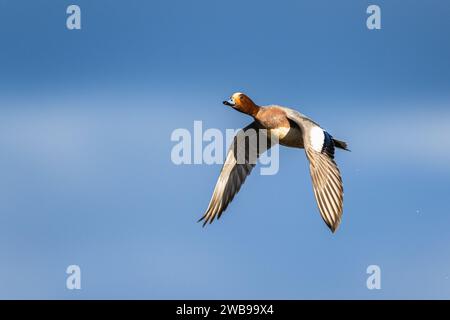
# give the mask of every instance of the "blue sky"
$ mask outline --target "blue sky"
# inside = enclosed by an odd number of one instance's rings
[[[0,168],[0,298],[64,298],[212,299],[415,298],[450,298],[449,205],[450,151],[450,41],[450,4],[446,1],[211,1],[24,1],[0,0]],[[255,169],[220,221],[203,230],[196,221],[205,211],[221,165],[174,165],[170,160],[172,130],[179,128],[191,129],[195,120],[202,120],[204,128],[240,128],[251,122],[248,117],[223,106],[220,102],[236,91],[244,91],[258,103],[288,105],[313,118],[336,137],[348,141],[352,153],[338,152],[336,158],[342,172],[345,186],[344,220],[337,233],[332,235],[321,220],[314,201],[307,164],[303,151],[280,148],[280,171],[275,176],[260,176]],[[75,2],[82,9],[82,31],[66,30],[66,7]],[[382,14],[382,30],[370,31],[365,27],[367,5],[379,4]],[[82,290],[66,290],[66,268],[75,263],[82,269]],[[375,263],[381,267],[382,290],[366,289],[366,267]]]

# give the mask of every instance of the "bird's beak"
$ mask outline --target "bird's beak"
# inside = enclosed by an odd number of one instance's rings
[[[235,106],[234,100],[233,102],[230,98],[230,100],[224,101],[223,102],[224,105],[231,106],[231,107]]]

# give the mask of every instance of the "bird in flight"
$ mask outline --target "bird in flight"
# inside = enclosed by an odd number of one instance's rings
[[[340,172],[334,160],[335,147],[348,151],[346,142],[335,139],[315,122],[295,110],[277,105],[263,106],[258,106],[245,94],[239,92],[233,94],[228,101],[222,103],[250,116],[255,120],[237,133],[230,147],[207,209],[200,221],[204,221],[203,226],[213,222],[215,218],[219,219],[240,188],[251,171],[256,164],[256,159],[276,143],[284,146],[304,149],[308,160],[315,198],[322,218],[334,234],[340,223],[343,210],[343,186]]]

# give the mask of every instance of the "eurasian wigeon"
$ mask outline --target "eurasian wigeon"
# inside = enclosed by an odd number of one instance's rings
[[[309,161],[314,193],[321,216],[333,233],[335,232],[340,223],[343,209],[343,187],[340,172],[334,160],[334,147],[347,150],[347,143],[334,138],[311,119],[292,109],[275,105],[265,106],[258,106],[247,96],[242,93],[235,93],[224,104],[253,117],[254,121],[239,132],[242,133],[253,132],[258,142],[257,157],[271,147],[273,139],[269,138],[265,148],[259,144],[261,130],[277,138],[280,145],[297,148],[304,148]],[[248,150],[252,148],[245,147],[245,161],[237,161],[238,146],[237,139],[238,133],[228,151],[227,155],[208,207],[204,215],[199,221],[205,220],[203,226],[209,222],[212,223],[214,219],[220,217],[234,197],[255,165],[255,162],[249,161]]]

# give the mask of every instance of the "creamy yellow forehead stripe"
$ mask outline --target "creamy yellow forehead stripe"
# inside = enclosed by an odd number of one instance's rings
[[[237,98],[244,93],[238,92],[237,92],[233,94],[232,97],[233,99]]]

